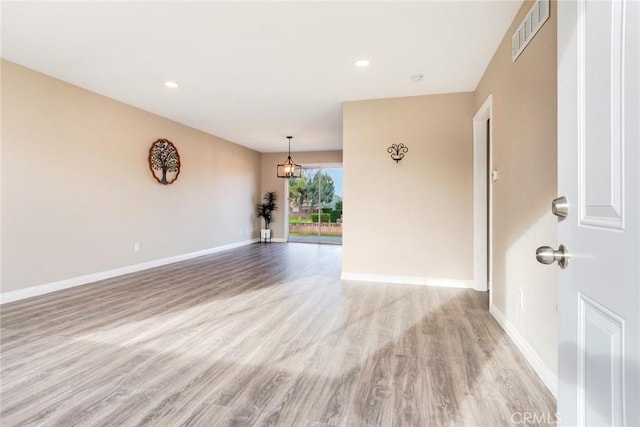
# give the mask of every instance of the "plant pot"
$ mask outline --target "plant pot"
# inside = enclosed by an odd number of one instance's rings
[[[265,243],[268,239],[270,242],[271,238],[271,230],[269,229],[261,229],[260,235],[261,241],[264,239]]]

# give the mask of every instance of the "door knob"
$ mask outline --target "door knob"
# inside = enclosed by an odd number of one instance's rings
[[[557,251],[548,246],[544,246],[540,247],[536,250],[536,258],[539,263],[546,264],[551,264],[557,261],[559,266],[563,269],[568,266],[569,256],[568,250],[565,246],[561,244]]]

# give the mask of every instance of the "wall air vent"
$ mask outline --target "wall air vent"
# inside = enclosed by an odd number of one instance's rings
[[[549,17],[550,0],[536,0],[520,25],[512,37],[512,61],[515,62],[519,55],[523,52],[525,48]]]

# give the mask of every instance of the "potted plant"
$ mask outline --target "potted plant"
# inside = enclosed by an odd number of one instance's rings
[[[267,239],[271,240],[270,225],[273,219],[273,212],[277,210],[276,201],[277,199],[276,192],[266,192],[263,197],[263,203],[257,205],[257,217],[264,220],[265,229],[261,229],[260,237],[266,241]]]

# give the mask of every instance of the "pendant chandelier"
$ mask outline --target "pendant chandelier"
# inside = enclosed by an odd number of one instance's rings
[[[301,171],[302,169],[300,165],[293,162],[291,156],[291,142],[292,136],[287,136],[289,144],[289,152],[288,157],[286,163],[278,164],[277,169],[277,175],[279,178],[283,178],[287,179],[292,178],[297,178],[301,177]]]

